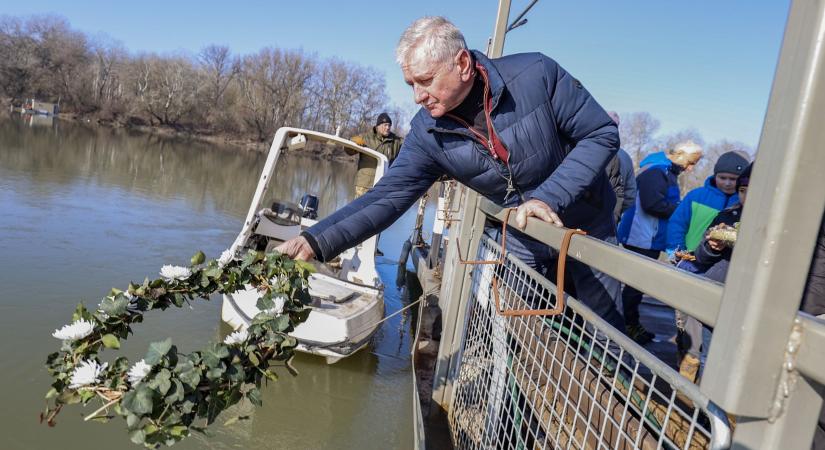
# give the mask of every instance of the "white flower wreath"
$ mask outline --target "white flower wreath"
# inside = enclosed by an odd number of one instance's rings
[[[278,379],[273,369],[277,364],[296,374],[289,362],[297,341],[288,334],[309,315],[308,275],[313,271],[310,264],[291,260],[277,253],[248,252],[241,260],[226,250],[219,259],[206,262],[202,251],[191,258],[191,267],[163,266],[158,279],[144,281],[141,285],[130,284],[126,291],[113,289],[92,313],[78,304],[72,323],[54,331],[53,336],[62,341],[61,350],[47,357],[47,367],[54,380],[46,397],[49,403],[40,418],[51,426],[64,404],[88,403],[98,397],[104,404],[85,419],[105,421],[114,416],[125,418],[132,442],[151,448],[174,444],[190,434],[204,430],[199,421],[211,424],[222,411],[245,398],[259,407],[261,402],[259,389],[264,381]],[[110,363],[99,360],[103,349],[117,349],[132,331],[132,324],[141,322],[146,311],[184,305],[196,298],[206,299],[214,292],[233,293],[249,285],[255,286],[262,295],[257,305],[261,311],[246,330],[233,332],[221,343],[212,343],[205,349],[187,354],[178,351],[169,339],[151,344],[145,357],[130,366],[127,358],[121,357]]]

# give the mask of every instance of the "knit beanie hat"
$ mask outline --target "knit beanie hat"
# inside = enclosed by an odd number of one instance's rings
[[[749,164],[748,160],[743,157],[734,151],[730,151],[723,154],[719,157],[714,167],[714,174],[727,173],[738,175],[742,174],[745,169]]]
[[[383,112],[379,114],[376,122],[376,126],[380,125],[384,123],[392,124],[390,117],[386,112]]]

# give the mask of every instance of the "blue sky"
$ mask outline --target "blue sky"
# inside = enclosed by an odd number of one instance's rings
[[[553,57],[582,82],[605,108],[621,112],[648,111],[661,121],[663,134],[690,127],[698,129],[709,143],[724,137],[757,146],[789,6],[789,0],[664,1],[540,0],[528,15],[529,23],[508,34],[505,53],[539,51]],[[0,14],[19,16],[52,12],[66,17],[73,27],[90,34],[104,33],[123,43],[129,51],[194,52],[211,43],[228,45],[235,53],[251,53],[265,46],[302,49],[323,57],[334,56],[368,65],[385,74],[392,102],[412,106],[412,97],[394,61],[393,47],[405,26],[421,15],[446,15],[462,29],[470,47],[483,49],[492,29],[497,0],[375,2],[367,1],[174,1],[145,0],[137,2],[37,0],[31,2],[0,0]],[[511,18],[521,11],[530,1],[513,0]]]

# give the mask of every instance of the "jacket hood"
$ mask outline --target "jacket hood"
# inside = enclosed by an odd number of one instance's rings
[[[643,168],[647,166],[655,166],[664,165],[669,166],[673,164],[667,157],[664,152],[657,152],[647,155],[640,163],[640,168]]]

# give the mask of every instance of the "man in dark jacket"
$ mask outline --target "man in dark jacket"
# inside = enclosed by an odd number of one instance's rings
[[[617,225],[619,222],[622,214],[634,204],[636,198],[637,188],[632,158],[620,147],[616,155],[611,159],[606,168],[607,176],[616,196],[616,204],[614,208],[614,217]],[[614,111],[608,111],[608,114],[617,126],[620,127],[620,116]]]
[[[536,53],[511,55],[491,61],[481,53],[468,50],[461,31],[443,17],[425,17],[414,22],[402,35],[396,53],[406,82],[412,87],[415,101],[423,107],[411,121],[411,129],[397,158],[387,173],[373,189],[277,249],[285,254],[302,259],[314,258],[325,261],[390,226],[442,175],[449,175],[503,207],[517,207],[516,222],[522,229],[530,216],[561,226],[583,229],[594,238],[614,241],[612,212],[616,200],[603,169],[619,147],[617,127],[580,82],[545,55]],[[579,299],[617,328],[624,328],[623,318],[615,306],[620,288],[618,281],[575,260],[568,262],[571,280]],[[508,239],[508,249],[540,272],[550,272],[558,253],[516,231]]]
[[[385,112],[381,112],[377,118],[376,125],[372,127],[370,131],[361,135],[354,136],[351,140],[359,145],[373,149],[386,156],[390,165],[391,165],[397,156],[403,143],[403,139],[391,131],[392,123],[390,116]],[[372,158],[359,157],[355,186],[356,184],[355,194],[357,198],[367,192],[373,185],[376,172],[376,160]],[[351,154],[355,153],[354,149]]]

